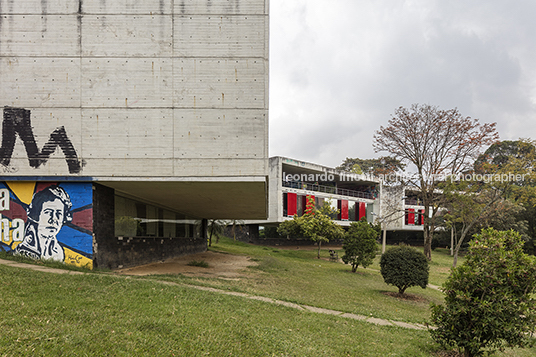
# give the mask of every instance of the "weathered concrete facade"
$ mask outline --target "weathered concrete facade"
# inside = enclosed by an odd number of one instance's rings
[[[1,0],[0,45],[1,60],[0,83],[0,100],[3,105],[31,110],[31,121],[37,143],[45,143],[52,130],[63,125],[80,158],[85,164],[81,173],[68,173],[61,152],[57,152],[37,170],[28,166],[25,150],[14,150],[10,171],[18,175],[55,175],[78,174],[94,177],[120,176],[124,177],[229,176],[265,176],[267,148],[268,58],[268,30],[267,1],[262,1],[80,0],[9,1]]]
[[[97,183],[124,195],[197,218],[261,219],[266,217],[268,134],[268,0],[0,0],[0,106],[4,106],[0,158],[1,177],[6,181],[80,181]],[[224,207],[229,200],[235,203],[232,208]]]

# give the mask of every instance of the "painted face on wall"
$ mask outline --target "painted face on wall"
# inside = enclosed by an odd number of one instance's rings
[[[38,222],[38,235],[40,236],[49,237],[56,236],[62,227],[64,220],[64,205],[59,198],[52,201],[48,201],[43,203]]]

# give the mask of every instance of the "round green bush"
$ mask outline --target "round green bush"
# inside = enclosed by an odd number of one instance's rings
[[[381,274],[387,284],[396,286],[399,290],[399,294],[404,294],[406,289],[413,286],[419,286],[424,289],[428,285],[429,271],[429,265],[425,255],[413,248],[406,246],[400,246],[388,249],[382,256],[380,260]]]
[[[443,287],[445,295],[445,305],[432,304],[432,322],[437,328],[430,331],[434,340],[447,347],[456,347],[468,357],[479,356],[509,347],[523,347],[530,346],[535,342],[530,338],[536,331],[536,258],[523,253],[524,241],[519,233],[514,231],[495,231],[492,227],[484,230],[471,241],[465,263],[461,266],[453,268]]]

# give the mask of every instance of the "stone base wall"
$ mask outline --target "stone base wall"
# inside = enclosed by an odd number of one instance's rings
[[[105,251],[99,251],[99,263],[105,264],[104,268],[113,269],[118,269],[126,267],[138,266],[155,262],[163,261],[167,259],[206,251],[207,247],[207,243],[205,238],[155,238],[151,237],[145,238],[136,237],[128,238],[125,237],[121,238],[114,237],[107,245]]]

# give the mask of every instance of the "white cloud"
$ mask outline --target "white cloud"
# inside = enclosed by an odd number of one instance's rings
[[[371,0],[367,1],[335,0],[328,2],[313,0],[271,0],[270,155],[281,155],[332,166],[339,165],[346,156],[367,158],[377,156],[372,149],[372,136],[379,127],[386,124],[395,108],[416,103],[429,103],[445,109],[458,107],[463,115],[479,118],[482,122],[497,122],[502,139],[516,139],[520,137],[536,137],[536,125],[531,125],[536,118],[535,47],[533,37],[536,27],[529,15],[535,13],[536,5],[527,0],[514,2],[500,1],[391,1]]]

